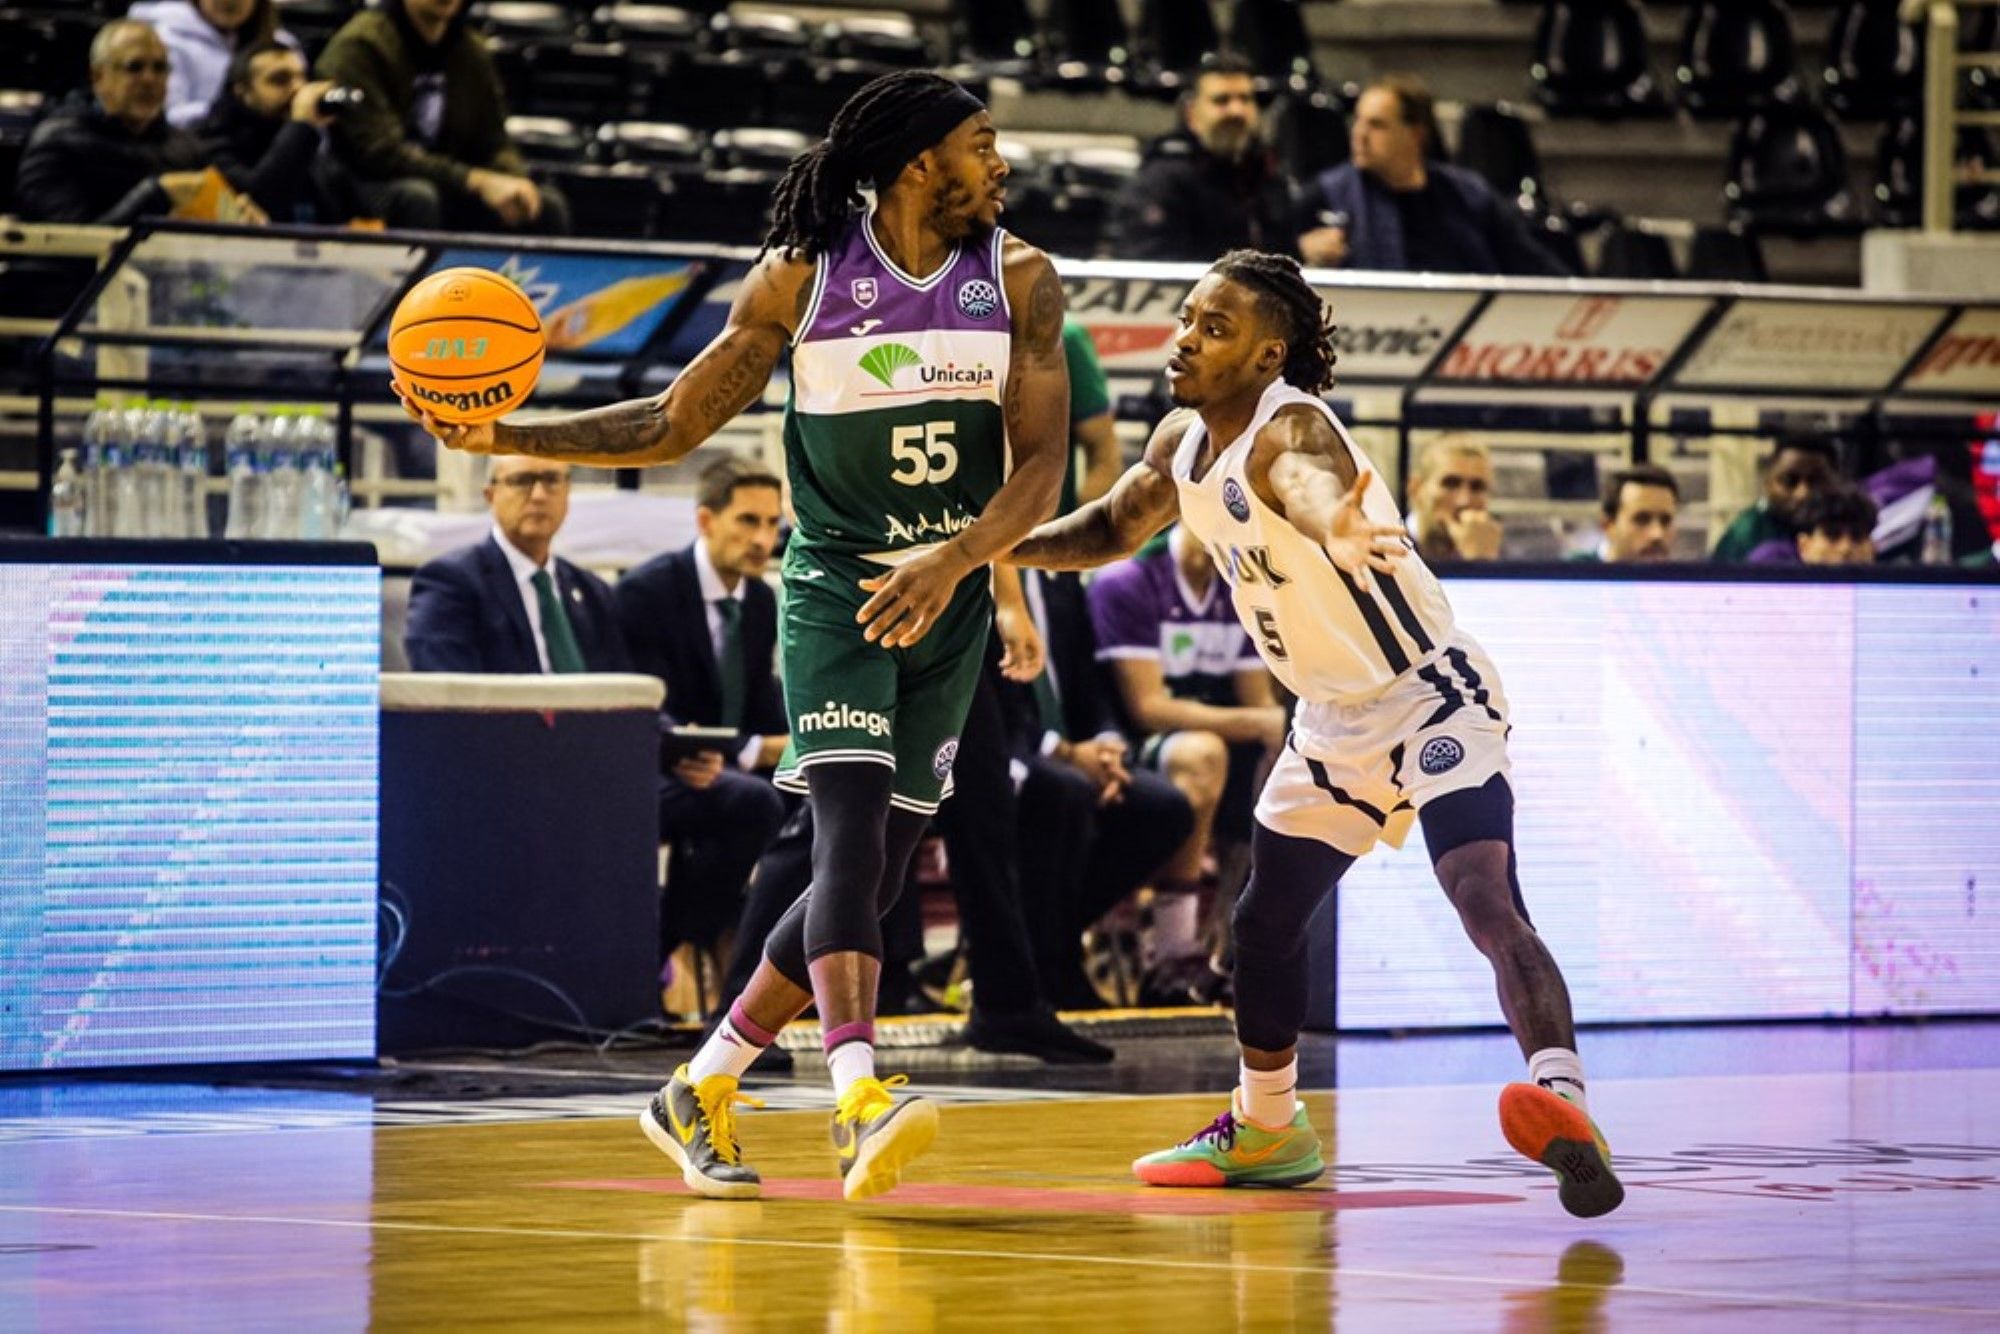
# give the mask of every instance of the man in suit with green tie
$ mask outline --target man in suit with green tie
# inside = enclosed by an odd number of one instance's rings
[[[566,463],[519,457],[494,457],[484,492],[494,524],[487,539],[422,565],[413,578],[405,637],[406,652],[413,671],[518,674],[631,671],[633,667],[617,621],[610,589],[598,577],[552,554],[551,546],[568,513],[571,471]]]

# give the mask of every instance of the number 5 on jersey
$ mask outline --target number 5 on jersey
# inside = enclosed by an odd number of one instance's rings
[[[951,478],[957,470],[959,457],[952,438],[956,424],[950,420],[893,427],[891,437],[891,452],[898,466],[890,473],[892,481],[908,486],[941,483]]]

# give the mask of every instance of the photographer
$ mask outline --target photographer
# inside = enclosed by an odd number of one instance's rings
[[[358,212],[351,182],[325,149],[323,130],[361,95],[324,80],[307,82],[304,60],[291,46],[267,38],[246,47],[231,60],[227,86],[199,132],[214,162],[255,200],[275,222],[332,225],[346,222]]]

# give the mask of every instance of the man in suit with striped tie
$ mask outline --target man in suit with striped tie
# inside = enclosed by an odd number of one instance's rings
[[[446,554],[420,567],[413,578],[405,637],[406,652],[413,671],[507,674],[630,671],[632,667],[607,584],[589,572],[552,554],[551,546],[569,511],[570,465],[521,457],[494,457],[484,492],[494,523],[486,540]]]

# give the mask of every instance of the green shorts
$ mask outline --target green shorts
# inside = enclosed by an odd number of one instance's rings
[[[894,770],[892,805],[921,814],[933,814],[951,790],[951,769],[982,666],[992,620],[990,581],[982,570],[966,577],[936,624],[916,646],[892,650],[867,642],[855,615],[871,595],[858,582],[884,573],[885,567],[860,558],[819,550],[803,550],[795,542],[785,557],[779,644],[791,741],[774,777],[779,788],[805,793],[805,768],[836,760],[884,764]]]

